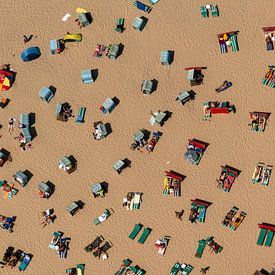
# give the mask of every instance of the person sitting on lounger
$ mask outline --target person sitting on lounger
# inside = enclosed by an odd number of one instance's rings
[[[259,118],[259,123],[258,128],[262,130],[264,130],[266,121],[266,118],[263,116]]]

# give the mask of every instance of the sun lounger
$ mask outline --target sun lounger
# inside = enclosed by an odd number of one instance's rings
[[[158,253],[159,255],[163,256],[165,253],[166,249],[168,245],[169,239],[165,237],[163,238],[162,238],[156,241],[155,244],[156,249],[157,247]]]
[[[124,29],[124,18],[121,18],[117,19],[117,25],[115,29],[116,32],[122,33]]]
[[[94,81],[92,74],[92,70],[88,69],[89,70],[81,70],[82,83],[83,82],[85,84],[93,83]]]
[[[77,272],[77,275],[84,275],[84,273],[85,265],[83,264],[77,264],[76,268]]]
[[[149,3],[153,5],[157,3],[159,0],[148,0]]]
[[[257,242],[258,245],[263,245],[264,241],[265,238],[267,233],[267,229],[262,228],[260,231],[260,232]]]
[[[170,275],[177,275],[179,271],[181,266],[180,263],[176,262],[172,268],[170,272]]]
[[[151,7],[142,3],[139,1],[134,1],[133,4],[134,6],[143,11],[149,13],[151,11]]]
[[[213,17],[218,17],[219,15],[218,6],[216,5],[211,5],[211,13]]]
[[[115,273],[115,275],[123,275],[127,267],[129,267],[132,263],[133,262],[129,259],[125,259],[124,258],[123,263],[120,268],[118,272]]]
[[[229,228],[232,230],[236,230],[240,225],[246,216],[246,213],[242,211],[241,213],[240,211],[239,215],[238,213],[234,219],[234,216],[229,224]]]
[[[118,56],[120,48],[120,45],[116,44],[111,44],[113,45],[109,45],[107,54],[108,58],[115,60]]]
[[[144,18],[140,17],[135,17],[132,23],[133,28],[136,30],[141,32],[142,31],[144,27],[146,22]]]
[[[169,66],[171,64],[172,60],[172,53],[169,51],[161,51],[160,56],[160,60],[162,65]]]
[[[107,219],[111,214],[111,213],[107,208],[104,212],[104,213],[94,220],[93,221],[94,224],[97,225],[98,225]]]
[[[261,184],[267,186],[269,183],[273,167],[274,166],[272,166],[266,165],[268,166],[264,166],[262,170],[262,177]]]
[[[81,13],[78,13],[78,18],[82,26],[85,27],[89,25],[90,23],[90,21],[88,17],[89,17],[88,13],[84,13],[85,12]]]
[[[32,136],[30,132],[29,128],[22,128],[21,130],[24,137],[26,141],[26,143],[30,142],[32,140]]]
[[[194,267],[189,264],[183,263],[180,268],[181,275],[189,275],[193,269]]]
[[[197,219],[198,217],[198,222],[204,222],[205,221],[206,207],[204,206],[199,206],[199,213]]]
[[[147,227],[148,228],[144,228],[143,232],[138,241],[138,243],[143,244],[144,244],[144,243],[148,237],[151,232],[151,229]]]
[[[227,213],[225,218],[224,219],[222,223],[223,226],[228,226],[228,225],[232,220],[232,219],[236,214],[239,209],[238,208],[234,206],[235,207],[232,207],[228,213]]]
[[[28,254],[23,253],[23,260],[19,266],[18,269],[19,267],[19,271],[25,271],[31,260],[31,256]]]
[[[139,209],[140,207],[141,197],[141,193],[136,193],[134,194],[133,203],[133,207],[131,208],[135,209]]]
[[[84,107],[80,107],[79,112],[78,110],[78,114],[76,118],[76,123],[84,123],[84,118],[86,110],[86,108]]]
[[[105,244],[101,247],[99,247],[92,253],[94,257],[99,257],[101,253],[101,252],[105,252],[106,254],[107,250],[108,250],[113,246],[111,242],[105,242]]]
[[[237,35],[232,35],[230,38],[231,45],[232,49],[232,52],[236,52],[239,51],[237,40]]]
[[[132,232],[130,233],[129,238],[133,240],[141,230],[142,229],[142,225],[140,224],[136,224]]]
[[[208,17],[208,11],[206,7],[207,6],[201,6],[200,9],[201,16],[205,18],[206,17]]]
[[[201,258],[202,256],[202,254],[204,250],[206,243],[206,241],[204,240],[199,240],[198,245],[199,243],[195,256],[197,258]]]
[[[27,113],[22,113],[20,114],[19,123],[25,125],[27,128],[30,124],[29,114]]]
[[[254,184],[259,182],[261,178],[262,173],[264,165],[264,163],[262,163],[258,162],[255,168],[252,178],[252,183],[254,183]]]
[[[264,245],[270,247],[272,243],[274,235],[274,231],[270,231],[270,229],[267,233],[267,235],[266,240]]]
[[[61,244],[62,242],[65,247],[65,249],[61,251],[57,251],[59,258],[65,259],[66,258],[67,258],[68,247],[69,241],[67,238],[64,238],[60,240]]]
[[[43,101],[47,103],[49,103],[53,97],[54,95],[53,91],[50,88],[46,87],[42,87],[40,91],[39,90],[39,95],[42,100]]]

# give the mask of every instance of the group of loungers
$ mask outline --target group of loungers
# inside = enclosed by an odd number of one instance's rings
[[[32,258],[32,255],[23,251],[19,249],[18,248],[15,252],[13,247],[8,247],[6,250],[2,259],[2,261],[0,261],[0,264],[1,268],[8,267],[14,268],[19,262],[20,264],[18,267],[19,271],[25,271],[30,262]]]
[[[240,50],[239,49],[237,39],[238,31],[230,31],[232,32],[221,33],[217,35],[218,37],[220,49],[221,53],[226,53],[228,52],[228,48],[229,46],[232,50],[232,52],[236,52]]]
[[[269,118],[270,114],[271,113],[261,112],[250,112],[250,122],[249,126],[251,127],[251,131],[260,132],[264,132],[266,127],[267,119]]]
[[[132,260],[128,259],[124,259],[122,264],[121,265],[119,269],[115,274],[116,275],[142,275],[146,273],[144,269],[141,268],[137,265],[132,265]]]

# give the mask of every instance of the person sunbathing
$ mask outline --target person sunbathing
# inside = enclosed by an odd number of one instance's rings
[[[53,223],[54,218],[52,217],[54,216],[48,215],[47,215],[43,217],[44,219],[45,220],[41,223],[39,224],[43,224],[43,227],[41,228],[43,228],[48,225]]]

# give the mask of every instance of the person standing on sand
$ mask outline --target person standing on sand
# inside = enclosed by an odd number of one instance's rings
[[[11,134],[13,130],[15,125],[16,119],[12,118],[11,117],[8,123],[9,134]]]
[[[175,210],[176,218],[177,218],[181,220],[182,222],[182,217],[184,212],[183,208],[180,212],[176,211]]]

